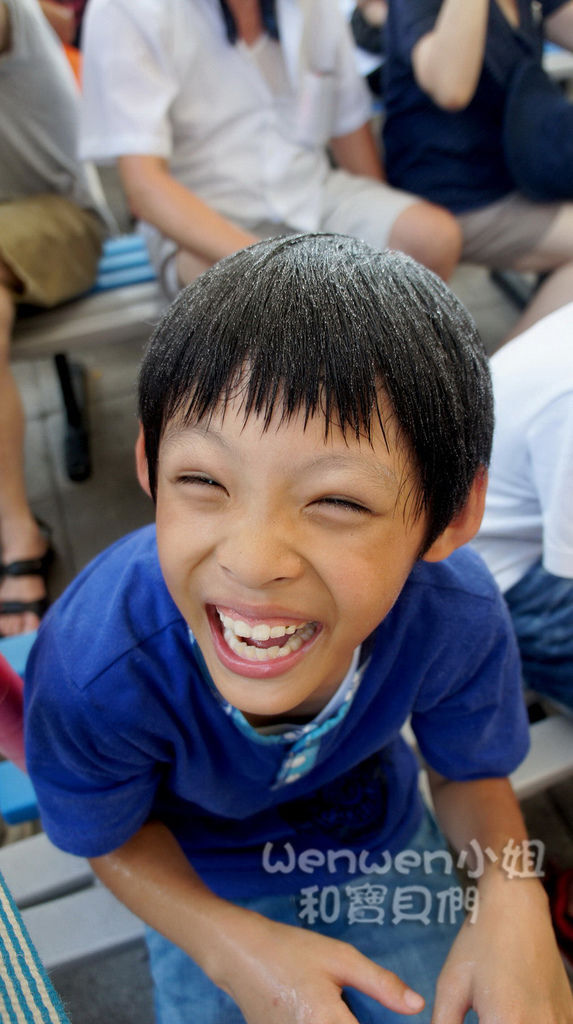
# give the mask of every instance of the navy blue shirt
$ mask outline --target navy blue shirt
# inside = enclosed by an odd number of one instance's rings
[[[445,206],[456,214],[476,209],[500,199],[515,188],[504,161],[501,138],[505,93],[513,70],[523,58],[541,59],[543,20],[568,0],[541,0],[540,4],[519,0],[520,25],[517,30],[511,26],[494,0],[490,2],[484,64],[475,95],[469,105],[461,111],[449,112],[438,107],[416,84],[411,63],[412,50],[421,37],[433,30],[443,0],[390,0],[386,34],[385,90],[386,118],[384,129],[385,158],[389,183]]]
[[[504,601],[479,557],[467,549],[441,563],[417,563],[393,608],[366,644],[368,659],[350,707],[332,728],[323,730],[316,760],[304,774],[281,784],[281,768],[291,749],[287,737],[259,735],[237,711],[229,713],[209,678],[184,620],[166,590],[158,560],[153,527],[124,538],[89,565],[46,615],[28,663],[25,692],[27,765],[37,793],[43,824],[53,843],[74,854],[97,857],[120,846],[150,818],[161,819],[175,835],[191,863],[213,890],[230,899],[271,892],[295,891],[308,882],[308,874],[264,871],[262,856],[265,844],[273,842],[276,858],[291,845],[297,855],[308,849],[399,852],[412,836],[421,818],[416,759],[399,732],[409,714],[423,756],[440,773],[455,780],[506,775],[516,767],[528,748],[528,727],[523,705],[517,651]]]

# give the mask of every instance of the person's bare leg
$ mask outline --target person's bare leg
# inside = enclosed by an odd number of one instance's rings
[[[553,271],[536,292],[525,310],[504,340],[506,341],[522,333],[536,322],[567,303],[573,301],[573,203],[565,203],[546,234],[533,251],[525,256],[514,265],[516,270],[526,272],[536,272]]]
[[[405,252],[446,280],[450,277],[459,261],[462,245],[462,237],[461,230],[454,216],[445,209],[420,200],[408,207],[400,213],[393,225],[388,242],[388,247]]]
[[[46,543],[31,512],[25,491],[23,446],[24,440],[24,416],[19,392],[10,367],[9,355],[11,333],[14,316],[14,303],[9,285],[13,285],[13,278],[8,268],[0,260],[0,539],[2,563],[6,564],[24,559],[41,557],[46,551]],[[45,585],[40,577],[7,578],[0,580],[0,600],[32,601],[45,596]],[[10,635],[35,629],[38,624],[38,617],[30,612],[20,615],[0,616],[0,634]]]

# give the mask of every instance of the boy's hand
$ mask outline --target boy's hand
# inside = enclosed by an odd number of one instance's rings
[[[257,921],[249,921],[240,950],[234,947],[225,978],[218,981],[238,1004],[248,1024],[324,1024],[356,1024],[356,1018],[342,1001],[341,992],[343,987],[349,986],[359,990],[398,1013],[415,1014],[423,1008],[424,1000],[405,985],[395,974],[380,967],[346,943],[286,925],[273,922],[257,915]]]
[[[473,1006],[482,1024],[573,1024],[573,997],[557,948],[543,889],[536,880],[508,880],[497,875],[485,885],[475,924],[466,921],[453,945],[438,982],[432,1024],[462,1024],[466,1011]]]

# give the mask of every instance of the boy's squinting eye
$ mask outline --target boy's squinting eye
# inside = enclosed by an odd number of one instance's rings
[[[177,477],[177,483],[198,485],[202,485],[206,487],[220,488],[223,489],[221,485],[217,481],[205,474],[182,474]]]
[[[370,514],[370,509],[360,504],[349,499],[333,496],[329,496],[319,500],[318,504],[325,505],[335,510],[348,511],[364,514]]]

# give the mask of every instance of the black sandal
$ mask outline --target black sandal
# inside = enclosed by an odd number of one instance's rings
[[[0,564],[0,578],[10,577],[14,578],[26,576],[39,576],[47,583],[48,570],[54,558],[54,550],[52,545],[50,528],[44,523],[38,520],[41,533],[45,536],[48,546],[44,555],[37,558],[19,560],[6,564]],[[49,605],[49,600],[47,595],[41,598],[29,601],[10,600],[0,601],[0,616],[15,615],[31,612],[41,618],[45,613]]]

